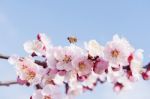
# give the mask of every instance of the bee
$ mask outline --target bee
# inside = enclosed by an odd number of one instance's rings
[[[67,38],[70,43],[76,43],[77,42],[77,38],[73,36]]]

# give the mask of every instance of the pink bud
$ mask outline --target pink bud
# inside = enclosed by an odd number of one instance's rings
[[[117,82],[116,84],[115,82],[114,89],[115,92],[120,92],[123,88],[124,87],[122,83]]]
[[[98,59],[95,63],[94,66],[93,71],[98,74],[102,74],[108,67],[108,62],[102,59]]]
[[[149,80],[149,74],[148,76],[147,72],[143,72],[142,75],[143,79],[145,80]]]

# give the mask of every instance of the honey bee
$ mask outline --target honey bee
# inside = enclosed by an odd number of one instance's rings
[[[77,42],[77,38],[72,36],[67,38],[70,43],[76,43]]]

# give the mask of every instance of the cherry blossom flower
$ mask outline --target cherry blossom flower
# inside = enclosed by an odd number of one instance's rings
[[[126,76],[124,71],[123,68],[120,68],[116,70],[112,70],[114,69],[110,66],[108,67],[107,80],[107,81],[113,83],[117,82],[118,80],[119,79],[125,76]]]
[[[82,85],[91,89],[93,89],[95,86],[96,81],[97,83],[98,75],[96,75],[93,71],[88,77],[87,79],[82,82]]]
[[[45,74],[44,72],[43,75],[40,85],[41,83],[41,86],[44,86],[48,84],[52,84],[55,85],[54,79],[56,76],[58,72],[56,69],[51,69],[49,68],[45,70]]]
[[[56,66],[57,69],[60,70],[71,71],[74,67],[72,65],[72,61],[76,56],[77,58],[79,54],[80,55],[84,53],[83,49],[80,48],[72,44],[70,46],[62,47],[55,47],[53,53],[53,55],[56,61],[57,61]],[[50,63],[52,63],[51,60]],[[49,62],[49,59],[48,60]]]
[[[52,69],[56,69],[57,60],[56,59],[54,55],[54,53],[57,48],[53,47],[54,48],[49,49],[46,54],[46,62],[49,68]]]
[[[74,62],[72,62],[74,67],[75,67],[76,70],[78,75],[80,76],[84,76],[90,74],[92,70],[93,66],[93,64],[90,60],[86,59],[88,58],[84,56],[82,57],[77,57],[77,58],[72,61]]]
[[[42,89],[37,90],[34,94],[33,93],[32,99],[62,99],[62,96],[60,92],[59,91],[59,90],[56,86],[48,84],[49,85],[47,85]]]
[[[37,55],[41,56],[46,54],[46,50],[48,50],[51,46],[49,41],[45,34],[38,34],[37,39],[38,40],[28,41],[25,43],[24,44],[24,48],[27,53],[33,54],[33,53]]]
[[[32,41],[28,41],[25,43],[24,44],[24,48],[26,52],[30,54],[35,53],[37,55],[41,55],[41,56],[45,54],[45,50],[43,45],[42,42],[37,41],[39,40],[34,40]]]
[[[85,41],[85,47],[88,51],[90,55],[94,57],[97,56],[104,57],[104,52],[103,54],[104,47],[99,44],[96,40],[90,40],[87,44]]]
[[[41,41],[43,45],[44,45],[46,50],[47,50],[53,46],[51,44],[49,38],[47,38],[47,36],[43,33],[39,33],[37,36],[37,40]]]
[[[73,58],[73,55],[71,50],[70,47],[64,47],[66,48],[58,47],[54,53],[54,55],[56,59],[58,62],[56,65],[56,68],[59,70],[64,70],[69,71],[73,69],[72,63],[71,62]]]
[[[71,81],[70,83],[69,81],[69,89],[67,94],[70,96],[77,96],[83,93],[83,88],[81,84],[79,82],[75,81]]]
[[[64,79],[64,82],[68,83],[69,82],[77,81],[77,74],[76,70],[72,70],[72,71],[67,72]]]
[[[63,85],[64,81],[64,76],[56,75],[54,79],[53,80],[56,85]]]
[[[131,78],[129,78],[133,81],[139,80],[141,76],[141,72],[143,71],[142,67],[143,63],[143,50],[140,49],[136,51],[133,57],[134,57],[132,61],[131,59],[131,63],[130,67],[132,74]]]
[[[119,65],[124,66],[128,65],[128,60],[127,60],[130,54],[132,54],[134,51],[134,49],[125,38],[119,38],[118,34],[117,36],[116,34],[113,38],[113,40],[107,43],[105,48],[104,49],[104,53],[106,60],[107,60],[115,66]]]
[[[22,58],[15,56],[13,56],[9,58],[9,62],[12,64],[16,65],[16,70],[17,74],[21,80],[24,80],[32,84],[33,83],[35,84],[40,82],[42,75],[43,71],[44,71],[41,67],[36,64],[35,64],[31,58],[32,57],[28,57]]]

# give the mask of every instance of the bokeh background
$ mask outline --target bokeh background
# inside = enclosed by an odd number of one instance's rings
[[[101,44],[105,44],[107,41],[111,40],[113,35],[116,34],[126,37],[131,43],[135,48],[140,48],[144,49],[144,63],[146,64],[150,59],[150,1],[148,0],[0,0],[0,53],[3,53],[7,55],[17,54],[21,56],[25,56],[26,54],[23,48],[23,44],[25,41],[34,39],[38,33],[42,32],[47,34],[51,39],[52,43],[56,45],[67,45],[68,43],[66,39],[69,36],[73,35],[78,37],[78,45],[83,47],[83,42],[88,40],[95,39],[101,43]],[[110,84],[99,85],[93,92],[88,92],[76,98],[79,99],[150,99],[150,81],[145,81],[141,80],[133,85],[133,89],[119,94],[114,93],[112,89],[112,85]],[[0,87],[0,99],[29,99],[29,98],[33,91],[33,87],[28,87],[15,85],[8,87]],[[16,79],[15,68],[5,60],[0,60],[0,81],[11,80]]]

